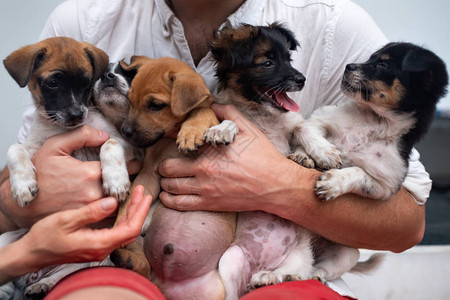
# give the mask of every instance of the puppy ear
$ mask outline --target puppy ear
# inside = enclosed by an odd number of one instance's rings
[[[172,82],[171,107],[173,114],[178,117],[182,117],[204,102],[212,98],[210,92],[201,76],[193,71],[188,73],[169,73],[169,78]]]
[[[107,69],[109,62],[109,58],[107,54],[102,50],[89,43],[85,42],[81,43],[84,45],[84,50],[90,61],[93,68],[93,74],[94,80],[97,80]]]
[[[44,46],[41,46],[37,44],[33,44],[21,48],[13,52],[7,57],[5,58],[3,62],[6,69],[13,79],[18,83],[20,87],[24,87],[27,85],[33,71],[33,70],[37,68],[42,60],[47,50]]]
[[[409,72],[423,72],[431,69],[435,63],[434,55],[432,55],[427,51],[420,49],[412,49],[407,52],[404,58],[402,64],[402,70]]]
[[[270,23],[269,27],[276,30],[280,33],[285,37],[289,44],[289,50],[295,51],[300,45],[296,38],[295,37],[294,33],[290,30],[284,27],[281,23],[277,22],[275,22],[271,24]]]
[[[123,69],[127,71],[136,71],[144,64],[152,59],[146,56],[133,56],[132,55],[131,60],[129,65],[124,62],[125,61],[120,61],[120,64]]]
[[[428,50],[417,47],[419,48],[412,49],[408,51],[402,63],[402,70],[411,73],[411,78],[416,85],[417,86],[431,92],[439,97],[443,96],[446,92],[446,87],[448,84],[448,75],[445,64],[436,54]]]

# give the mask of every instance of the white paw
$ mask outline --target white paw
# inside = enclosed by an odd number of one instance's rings
[[[337,169],[341,168],[342,164],[342,159],[340,151],[332,144],[323,145],[317,149],[315,149],[309,154],[314,160],[317,168],[324,170]]]
[[[277,284],[283,282],[283,280],[282,276],[278,275],[278,276],[274,273],[270,271],[260,271],[252,276],[252,277],[249,284],[248,285],[248,289],[251,290],[261,287],[271,285]]]
[[[342,178],[339,175],[338,170],[330,170],[325,172],[320,176],[316,182],[315,187],[315,192],[319,199],[323,201],[332,200],[343,194],[342,187],[344,178]]]
[[[23,166],[14,168],[10,173],[10,180],[12,196],[21,207],[24,207],[30,204],[34,199],[38,191],[38,187],[35,176],[34,168],[31,163],[29,166]]]
[[[124,150],[120,143],[114,140],[110,139],[101,147],[100,157],[102,170],[103,188],[105,194],[117,198],[120,203],[128,197],[131,183],[130,182],[125,159]]]
[[[219,124],[212,127],[207,130],[204,136],[204,141],[210,144],[215,145],[227,145],[233,142],[235,138],[239,131],[237,125],[232,121],[228,120],[224,120]]]

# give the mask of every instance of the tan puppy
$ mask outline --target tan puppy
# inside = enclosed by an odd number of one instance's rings
[[[130,111],[122,126],[122,134],[130,140],[135,146],[146,147],[145,165],[132,185],[143,184],[147,193],[151,194],[155,200],[160,192],[159,177],[157,170],[160,161],[166,158],[181,156],[180,152],[185,153],[196,151],[203,143],[203,138],[206,130],[219,122],[209,106],[214,100],[200,75],[183,62],[170,58],[151,59],[141,56],[132,58],[130,66],[121,65],[125,69],[138,69],[128,94],[130,101]],[[120,249],[112,255],[113,261],[148,276],[149,270],[146,264],[150,261],[152,269],[152,278],[167,298],[190,299],[218,299],[224,297],[224,289],[217,271],[217,264],[222,254],[234,239],[235,223],[235,213],[194,212],[180,212],[167,208],[155,201],[152,211],[150,223],[144,239],[146,259],[143,253],[131,253],[126,250],[137,250],[136,244],[132,244],[130,249]],[[127,211],[123,206],[119,213],[118,219],[122,218]],[[176,142],[170,137],[176,137]]]

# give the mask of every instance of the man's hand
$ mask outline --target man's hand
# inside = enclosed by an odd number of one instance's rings
[[[151,196],[144,196],[144,190],[142,186],[137,186],[133,191],[126,216],[113,228],[93,229],[87,226],[103,219],[112,214],[117,209],[117,200],[111,197],[100,199],[80,208],[57,212],[42,219],[32,226],[29,232],[19,240],[0,249],[1,256],[9,258],[0,264],[0,284],[23,274],[38,270],[46,266],[64,263],[100,261],[107,257],[113,250],[134,241],[140,233],[151,203]],[[13,268],[8,264],[16,264]]]
[[[24,208],[20,207],[11,197],[9,180],[4,181],[1,187],[0,202],[0,208],[6,217],[20,227],[28,228],[40,219],[52,213],[57,211],[81,207],[103,197],[100,161],[82,162],[72,157],[71,152],[86,147],[99,147],[110,137],[107,133],[87,126],[83,126],[72,131],[49,138],[36,153],[33,158],[39,190],[35,199],[30,205]],[[134,164],[131,172],[136,172]]]
[[[264,210],[271,205],[271,194],[278,192],[273,188],[278,186],[277,181],[283,179],[290,169],[298,166],[283,157],[261,131],[242,114],[236,107],[229,105],[225,106],[214,104],[213,108],[220,119],[234,120],[239,129],[239,133],[233,143],[225,147],[207,147],[203,153],[196,158],[179,158],[166,160],[161,163],[158,170],[163,177],[161,181],[161,186],[164,191],[160,194],[160,198],[166,206],[181,210],[241,211],[246,210]]]

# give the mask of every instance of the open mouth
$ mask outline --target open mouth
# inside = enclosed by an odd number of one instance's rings
[[[286,91],[283,91],[259,87],[255,89],[260,96],[263,100],[269,103],[274,107],[280,110],[287,111],[297,112],[301,109],[296,102],[287,95]]]

